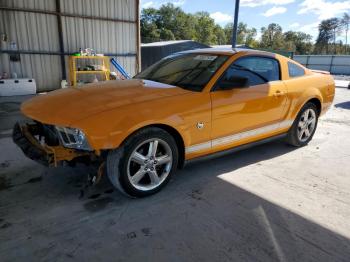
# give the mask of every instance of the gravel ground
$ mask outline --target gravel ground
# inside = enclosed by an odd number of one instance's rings
[[[116,192],[105,178],[97,187],[86,186],[86,176],[95,171],[87,167],[47,169],[26,158],[11,141],[9,127],[20,115],[12,101],[0,98],[0,261],[197,261],[350,261],[350,138],[350,90],[337,87],[335,103],[330,112],[321,118],[314,138],[308,146],[296,149],[278,141],[208,161],[195,163],[178,172],[165,189],[156,195],[143,199],[128,199]]]

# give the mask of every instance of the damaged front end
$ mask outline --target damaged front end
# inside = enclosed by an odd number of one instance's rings
[[[62,132],[67,130],[57,129],[55,126],[47,125],[37,122],[27,122],[25,123],[16,123],[13,130],[13,140],[21,149],[27,157],[43,165],[51,167],[56,167],[65,162],[73,164],[79,160],[80,161],[85,162],[98,159],[98,158],[93,151],[82,150],[69,147],[69,143],[72,143],[74,136],[67,132],[67,136]]]

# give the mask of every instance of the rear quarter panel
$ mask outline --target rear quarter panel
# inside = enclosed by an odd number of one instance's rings
[[[303,106],[311,99],[316,98],[321,102],[321,114],[325,113],[329,108],[333,101],[334,97],[334,81],[332,76],[323,74],[315,73],[308,71],[306,75],[302,77],[292,78],[284,80],[288,90],[289,105],[288,103],[289,110],[287,110],[287,119],[295,119],[297,115]]]
[[[330,75],[323,75],[324,79],[324,81],[328,83],[328,85],[322,87],[322,91],[321,91],[324,97],[322,108],[321,115],[327,112],[334,100],[335,92],[335,85],[334,78]]]

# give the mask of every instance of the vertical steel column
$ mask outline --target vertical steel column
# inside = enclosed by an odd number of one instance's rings
[[[306,63],[305,67],[307,67],[308,69],[309,65],[310,55],[307,55]]]
[[[61,61],[62,79],[64,80],[68,79],[66,77],[66,73],[65,58],[63,54],[64,52],[63,34],[62,25],[62,18],[61,9],[60,0],[56,0],[56,7],[57,17],[58,33],[59,45],[61,56],[60,54]]]
[[[141,70],[141,48],[140,29],[140,0],[136,0],[136,28],[137,26],[136,33],[136,74],[140,72]]]
[[[332,75],[333,61],[335,56],[333,55],[331,56],[330,67],[329,71]]]
[[[236,46],[237,38],[237,34],[238,22],[239,8],[240,0],[235,0],[235,8],[234,21],[232,37],[232,48],[235,48]]]

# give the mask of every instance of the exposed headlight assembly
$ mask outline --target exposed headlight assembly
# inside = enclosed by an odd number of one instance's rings
[[[93,151],[88,143],[88,142],[84,133],[80,130],[75,128],[71,128],[61,127],[56,126],[56,129],[58,133],[60,141],[61,141],[64,147],[75,149],[90,151]]]

